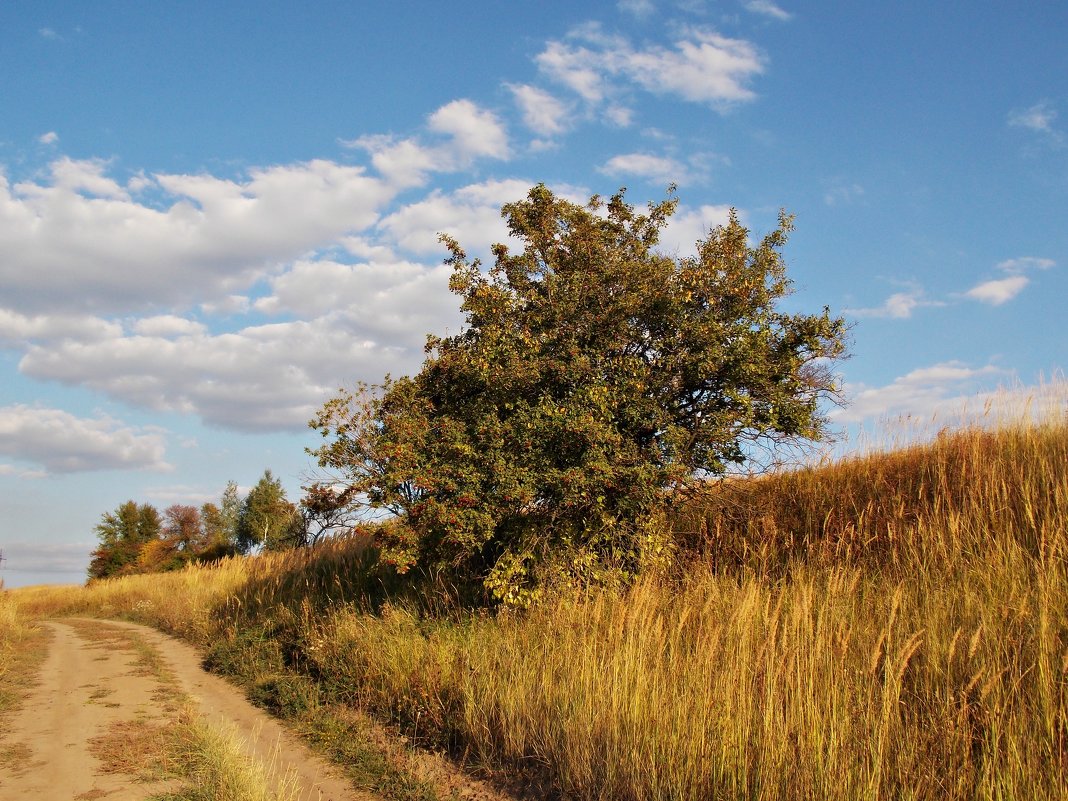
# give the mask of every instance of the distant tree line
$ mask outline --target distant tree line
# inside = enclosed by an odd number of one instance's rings
[[[280,480],[267,469],[255,486],[243,498],[235,481],[228,482],[217,503],[207,502],[200,506],[174,504],[161,512],[151,505],[130,500],[103,515],[94,529],[100,543],[92,554],[88,574],[90,579],[175,570],[195,562],[203,563],[262,550],[281,550],[313,544],[330,530],[346,524],[347,518],[339,514],[335,494],[326,487],[313,485],[299,505],[289,502]]]

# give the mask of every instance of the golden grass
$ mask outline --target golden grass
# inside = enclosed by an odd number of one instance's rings
[[[264,687],[278,687],[284,671],[316,679],[311,697],[352,703],[403,726],[415,740],[463,751],[475,762],[545,776],[572,797],[587,799],[937,799],[1068,798],[1068,423],[1052,421],[944,434],[927,444],[719,487],[676,516],[686,563],[676,574],[647,578],[625,592],[553,598],[527,613],[492,616],[448,607],[447,598],[401,600],[371,578],[368,552],[356,543],[178,573],[105,582],[64,597],[19,599],[38,611],[67,609],[133,615],[214,647],[219,661]]]
[[[199,716],[187,712],[181,717],[178,727],[171,733],[169,749],[187,782],[183,788],[172,796],[164,797],[184,801],[290,801],[297,796],[293,777],[284,777],[279,785],[272,780],[267,767],[249,759],[242,750],[237,735],[209,725]]]

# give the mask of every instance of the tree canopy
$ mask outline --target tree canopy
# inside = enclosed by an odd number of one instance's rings
[[[148,504],[139,505],[131,499],[117,507],[114,512],[105,512],[94,530],[101,544],[92,552],[88,573],[90,578],[100,578],[132,569],[138,561],[141,550],[146,544],[159,538],[162,522],[156,508]]]
[[[178,569],[193,562],[212,562],[238,553],[238,519],[242,504],[236,483],[229,482],[221,498],[221,507],[208,501],[200,507],[176,504],[169,507],[161,514],[150,504],[138,504],[132,500],[123,503],[112,512],[105,512],[94,529],[100,542],[92,554],[88,573],[90,580],[136,573],[159,572]]]
[[[792,291],[781,252],[794,221],[783,212],[777,228],[754,245],[736,213],[697,243],[695,256],[678,258],[657,250],[660,233],[677,207],[673,196],[640,214],[619,195],[576,206],[540,185],[502,210],[511,234],[524,245],[518,253],[496,244],[488,272],[451,238],[442,236],[453,272],[449,288],[461,298],[467,326],[453,337],[428,337],[426,360],[419,374],[344,393],[326,403],[311,423],[328,441],[313,453],[355,499],[400,516],[399,525],[385,527],[379,541],[384,555],[402,571],[418,566],[477,581],[497,600],[520,604],[535,587],[539,567],[554,560],[570,571],[633,570],[662,544],[653,535],[657,515],[678,488],[744,464],[753,446],[819,439],[826,431],[820,403],[835,390],[826,362],[844,354],[845,324],[825,308],[818,314],[786,314],[778,303]]]
[[[237,544],[240,551],[246,553],[257,546],[270,550],[279,549],[291,546],[299,528],[299,517],[296,507],[288,500],[280,479],[276,478],[268,468],[247,495],[239,513],[237,531]]]

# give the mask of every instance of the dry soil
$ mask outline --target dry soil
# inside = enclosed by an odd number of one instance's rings
[[[49,653],[34,686],[17,714],[4,723],[0,751],[0,801],[31,799],[66,801],[106,798],[110,801],[142,800],[161,792],[176,789],[174,779],[145,780],[117,772],[98,756],[100,736],[123,731],[122,726],[163,726],[174,717],[174,694],[161,685],[161,678],[147,668],[123,631],[134,632],[159,655],[180,691],[192,701],[210,725],[236,729],[247,753],[279,777],[288,774],[299,788],[300,800],[342,801],[374,798],[357,790],[329,765],[223,680],[204,671],[195,649],[151,629],[113,621],[62,621],[48,623],[53,633]]]

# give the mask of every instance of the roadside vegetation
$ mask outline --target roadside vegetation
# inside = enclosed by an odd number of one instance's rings
[[[92,554],[88,575],[91,580],[118,576],[173,571],[192,563],[208,563],[230,556],[248,553],[256,549],[277,550],[311,544],[322,533],[315,527],[314,494],[304,499],[299,506],[289,502],[280,481],[267,469],[255,486],[242,497],[237,484],[231,480],[217,503],[207,502],[199,506],[173,504],[161,513],[153,505],[129,500],[110,512],[104,512],[94,531],[100,543]],[[335,509],[331,512],[334,518],[344,519],[344,513]]]
[[[45,656],[47,636],[24,615],[11,593],[4,590],[0,579],[0,736],[4,731],[2,721],[16,706],[32,684],[36,667]]]
[[[223,562],[156,577],[128,577],[65,590],[38,589],[8,594],[29,613],[122,615],[149,622],[202,644],[214,668],[237,677],[260,703],[314,731],[318,714],[358,710],[392,724],[417,743],[587,799],[1004,798],[1068,798],[1068,425],[1060,420],[945,433],[927,444],[759,478],[720,483],[675,516],[677,550],[673,564],[622,589],[590,588],[581,593],[558,591],[530,609],[490,612],[460,605],[450,587],[431,578],[400,583],[381,566],[367,540],[340,538],[309,549]]]

